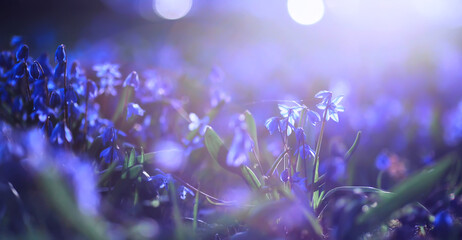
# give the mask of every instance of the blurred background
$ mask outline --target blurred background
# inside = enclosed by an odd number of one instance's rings
[[[462,96],[460,92],[462,73],[462,14],[462,2],[455,0],[267,0],[242,1],[182,0],[81,0],[53,1],[2,0],[0,4],[1,33],[0,40],[1,46],[8,46],[12,35],[21,35],[30,46],[31,54],[36,56],[44,51],[52,54],[58,43],[66,44],[70,60],[79,59],[83,67],[91,72],[91,65],[109,62],[120,64],[123,76],[134,70],[141,72],[141,82],[149,74],[143,70],[152,69],[166,81],[173,81],[182,76],[205,84],[211,70],[218,69],[223,81],[219,85],[230,95],[231,105],[240,110],[251,109],[261,127],[267,118],[277,114],[276,100],[298,100],[314,108],[313,94],[324,88],[333,91],[335,95],[345,94],[345,113],[340,113],[340,124],[330,123],[328,131],[332,139],[337,135],[343,143],[350,144],[356,131],[363,130],[363,144],[367,144],[358,162],[373,167],[375,158],[383,151],[401,157],[404,167],[412,165],[419,167],[458,143],[462,136]],[[201,104],[190,107],[201,116],[205,113]]]

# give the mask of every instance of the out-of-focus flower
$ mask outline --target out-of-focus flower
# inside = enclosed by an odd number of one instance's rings
[[[307,109],[307,121],[314,126],[316,126],[321,120],[320,115],[316,112],[309,109]]]
[[[390,164],[389,168],[387,170],[388,174],[392,177],[399,180],[404,178],[406,177],[407,169],[403,159],[401,159],[398,155],[394,154],[389,154]]]
[[[52,91],[50,95],[49,102],[49,106],[52,108],[56,108],[60,106],[61,104],[61,98],[59,94],[55,91]]]
[[[287,168],[283,170],[280,175],[280,179],[282,182],[286,182],[289,181],[289,169]]]
[[[23,42],[23,37],[15,35],[15,36],[12,37],[10,42],[10,46],[15,47],[16,47],[20,46]]]
[[[88,92],[89,98],[92,99],[96,98],[98,94],[98,89],[96,83],[94,81],[86,79],[86,87],[85,91]]]
[[[95,70],[96,72],[97,77],[102,78],[111,78],[116,79],[121,77],[121,73],[119,71],[119,65],[115,64],[107,63],[103,64],[95,65],[93,67],[94,72]]]
[[[105,93],[111,94],[111,95],[115,96],[117,93],[115,87],[121,84],[120,77],[121,77],[121,73],[119,71],[119,65],[115,64],[105,63],[106,64],[96,65],[93,66],[93,70],[96,71],[96,75],[100,78],[100,87],[99,92],[100,94]]]
[[[453,226],[454,222],[452,217],[450,213],[446,210],[444,210],[436,214],[434,223],[434,227],[433,232],[434,230],[435,235],[439,237],[439,239],[448,239],[451,234],[451,230]]]
[[[228,166],[239,166],[248,162],[248,153],[251,152],[254,144],[244,128],[245,124],[243,124],[244,119],[241,114],[236,121],[231,124],[234,125],[234,137],[228,152],[226,162]]]
[[[66,139],[68,143],[69,142],[72,142],[72,134],[70,130],[63,122],[58,122],[52,132],[50,139],[53,142],[55,142],[59,144],[63,144]]]
[[[384,152],[382,152],[376,157],[375,161],[375,165],[378,170],[383,171],[387,170],[389,168],[391,164],[390,159],[386,153]]]
[[[64,98],[67,104],[76,103],[77,103],[78,99],[78,96],[76,92],[72,86],[68,86],[66,90],[66,94],[65,98]],[[62,91],[62,94],[64,94],[64,91]]]
[[[178,189],[179,197],[183,200],[185,200],[187,195],[188,194],[192,196],[195,196],[194,192],[188,188],[184,186],[180,186]]]
[[[210,117],[206,116],[202,119],[198,119],[200,118],[194,113],[190,113],[189,116],[190,121],[191,121],[188,126],[188,129],[191,131],[198,129],[199,133],[201,136],[205,134],[206,129],[207,125],[209,122],[209,118]]]
[[[137,103],[129,103],[127,107],[127,116],[126,118],[127,120],[134,115],[143,116],[145,112]]]
[[[132,87],[136,90],[138,89],[140,80],[139,81],[139,77],[136,71],[133,71],[128,75],[123,84],[123,87],[131,86]]]
[[[315,154],[313,149],[307,144],[303,144],[298,147],[295,152],[295,155],[299,154],[300,158],[303,159],[310,159],[314,158]]]
[[[210,103],[212,107],[216,107],[222,101],[226,103],[230,101],[231,99],[231,97],[226,93],[222,90],[218,88],[211,88],[210,91]]]
[[[268,119],[267,119],[265,123],[265,127],[267,128],[271,136],[274,132],[279,131],[279,120],[281,120],[277,117],[272,117]]]
[[[105,161],[106,163],[119,162],[123,161],[124,158],[123,153],[122,153],[117,145],[115,146],[113,145],[106,148],[101,152],[99,157]]]
[[[338,113],[339,112],[344,112],[344,108],[340,103],[343,98],[343,96],[337,96],[336,98],[332,99],[332,93],[329,91],[324,90],[319,92],[315,95],[316,98],[320,98],[322,99],[321,103],[317,104],[318,109],[322,110],[326,110],[326,122],[330,119],[334,120],[335,122],[339,122]]]
[[[21,45],[18,49],[16,53],[16,57],[17,61],[27,61],[29,53],[29,48],[28,46],[23,44],[24,45]]]

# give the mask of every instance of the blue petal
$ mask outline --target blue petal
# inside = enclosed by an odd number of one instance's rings
[[[316,95],[315,93],[315,98],[327,98],[332,96],[332,92],[325,90],[321,90],[323,91],[319,91]]]
[[[320,115],[316,112],[311,110],[308,110],[307,113],[307,118],[308,116],[307,120],[314,126],[321,121]]]
[[[280,180],[283,182],[287,182],[289,179],[289,169],[286,168],[280,175]]]
[[[272,117],[268,119],[267,119],[265,123],[265,126],[268,130],[271,136],[274,132],[278,131],[279,127],[279,119],[276,117]]]
[[[139,79],[138,75],[136,71],[133,71],[128,75],[123,84],[123,87],[130,86],[134,88],[135,90],[138,89],[139,85]]]

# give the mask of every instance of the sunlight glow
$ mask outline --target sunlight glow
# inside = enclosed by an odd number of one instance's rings
[[[321,20],[324,15],[325,9],[323,0],[288,0],[287,5],[289,14],[294,21],[300,24],[305,25],[309,25],[314,24]]]
[[[154,8],[157,14],[161,17],[165,19],[172,20],[179,19],[185,16],[190,10],[192,6],[192,0],[154,0],[153,5]]]

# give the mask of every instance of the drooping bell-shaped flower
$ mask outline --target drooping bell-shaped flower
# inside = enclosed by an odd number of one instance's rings
[[[136,90],[138,89],[139,85],[139,77],[136,71],[133,71],[128,75],[123,84],[123,87],[131,86],[132,87]]]
[[[28,46],[23,44],[18,49],[16,53],[16,57],[17,61],[27,61],[29,54],[29,48]]]

